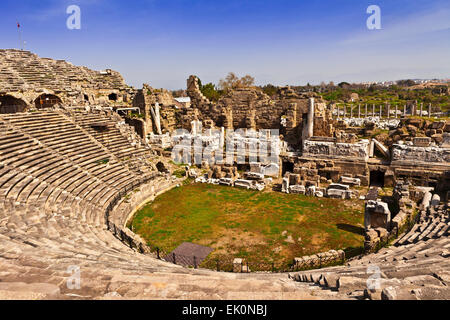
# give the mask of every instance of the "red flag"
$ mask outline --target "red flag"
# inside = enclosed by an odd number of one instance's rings
[[[18,21],[17,23],[17,27],[20,28],[20,25]]]

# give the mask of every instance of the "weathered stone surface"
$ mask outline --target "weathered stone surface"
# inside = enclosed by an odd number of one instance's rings
[[[91,70],[85,67],[77,67],[66,61],[41,58],[28,51],[9,49],[0,49],[0,64],[3,69],[2,76],[0,76],[0,87],[2,92],[13,96],[23,102],[26,110],[39,104],[35,103],[40,96],[50,95],[61,103],[69,105],[75,102],[81,105],[89,104],[106,104],[112,102],[109,96],[114,95],[115,102],[131,101],[133,90],[125,84],[124,78],[117,72],[109,69],[101,72]]]
[[[289,188],[289,193],[300,194],[305,194],[306,190],[305,186],[301,185],[290,185]]]
[[[314,157],[315,156],[320,156],[330,158],[339,158],[346,157],[351,158],[368,159],[369,155],[369,140],[361,140],[360,142],[352,144],[348,143],[339,143],[325,142],[306,140],[303,146],[303,155]]]

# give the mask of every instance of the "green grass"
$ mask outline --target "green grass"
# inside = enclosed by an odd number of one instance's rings
[[[272,192],[258,192],[229,187],[204,184],[192,184],[170,190],[148,204],[135,215],[132,223],[134,231],[139,234],[153,247],[158,247],[168,253],[184,242],[191,242],[212,247],[214,251],[206,262],[211,262],[218,258],[231,260],[236,257],[246,258],[250,261],[273,261],[290,263],[294,258],[334,249],[363,246],[362,230],[364,218],[363,209],[363,201],[318,198]]]
[[[109,159],[103,159],[96,162],[99,164],[108,164],[109,163]]]

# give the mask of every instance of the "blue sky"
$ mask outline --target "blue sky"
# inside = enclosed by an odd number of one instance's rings
[[[320,1],[286,0],[229,0],[225,1],[207,0],[38,0],[1,0],[0,5],[2,16],[0,23],[0,48],[15,48],[19,46],[16,20],[20,21],[27,49],[41,56],[67,60],[77,65],[84,65],[97,70],[110,68],[121,72],[128,84],[140,87],[145,82],[156,88],[185,89],[187,76],[197,74],[204,82],[217,82],[231,71],[241,75],[249,74],[255,77],[257,84],[296,85],[334,81],[346,81],[350,82],[392,80],[408,78],[450,78],[450,1],[446,0],[324,0]],[[381,9],[382,30],[368,30],[366,26],[367,15],[366,10],[369,5],[378,5]],[[81,30],[68,30],[66,9],[71,3],[81,7]]]

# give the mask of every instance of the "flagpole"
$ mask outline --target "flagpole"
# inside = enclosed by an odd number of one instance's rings
[[[20,25],[18,21],[17,24],[19,39],[19,50],[22,50],[22,38],[21,34]]]

